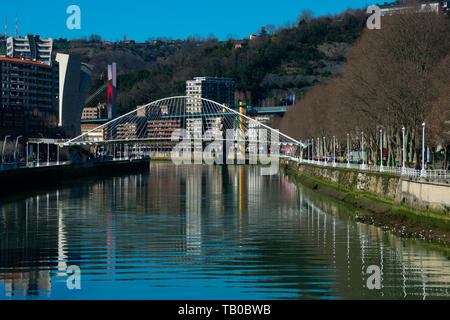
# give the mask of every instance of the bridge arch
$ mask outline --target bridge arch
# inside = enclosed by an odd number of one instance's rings
[[[227,106],[208,99],[188,96],[175,96],[154,101],[118,117],[60,145],[65,146],[91,145],[114,143],[114,144],[171,141],[174,130],[183,129],[202,140],[208,140],[203,136],[207,132],[212,132],[219,136],[222,132],[223,140],[227,139],[225,131],[233,130],[245,141],[260,142],[262,138],[255,133],[262,129],[266,132],[264,140],[270,142],[273,135],[278,137],[280,145],[304,148],[303,144],[295,139]]]

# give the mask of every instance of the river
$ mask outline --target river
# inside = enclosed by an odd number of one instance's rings
[[[0,205],[0,299],[128,299],[206,300],[336,299],[450,299],[450,262],[448,254],[424,244],[400,239],[378,228],[355,222],[351,214],[352,209],[331,201],[295,185],[282,175],[262,176],[257,166],[180,166],[152,163],[149,172],[132,175],[84,181],[59,189],[28,196]],[[378,281],[382,288],[372,287]]]

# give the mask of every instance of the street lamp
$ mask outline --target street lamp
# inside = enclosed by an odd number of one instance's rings
[[[60,164],[60,145],[61,144],[57,143],[57,166],[61,165]],[[64,140],[61,134],[57,134],[57,136],[58,136],[62,139],[60,140]]]
[[[426,124],[425,121],[422,125],[423,129],[422,146],[422,165],[421,176],[422,178],[426,178],[427,176],[427,172],[425,166],[425,132]]]
[[[380,162],[381,160],[380,165],[380,172],[383,172],[384,171],[383,164],[383,131],[384,130],[380,129]]]
[[[347,133],[347,168],[350,168],[350,135],[351,134]]]
[[[40,148],[40,143],[38,140],[37,145],[37,167],[41,166],[40,165],[40,153],[39,146]],[[40,135],[43,139],[44,137],[44,135],[42,133],[38,133],[38,135]]]
[[[361,154],[362,162],[361,169],[364,170],[366,169],[364,158],[364,132],[362,132],[361,135]]]
[[[26,165],[28,168],[29,164],[29,141],[27,141],[26,146]]]
[[[318,141],[317,146],[317,165],[320,165],[320,155],[321,151],[320,144],[320,138],[317,138],[317,143]]]
[[[47,166],[51,165],[50,164],[50,143],[47,143]]]
[[[14,151],[14,162],[17,167],[17,155],[16,157],[17,152],[18,142],[21,137],[22,139],[22,136],[18,136],[16,139]]]
[[[310,139],[308,139],[307,142],[307,159],[309,162],[310,150]]]
[[[403,154],[402,175],[406,175],[406,146],[405,135],[406,129],[403,125],[402,131],[403,139],[403,147],[402,145],[403,152],[402,152]]]
[[[323,163],[325,167],[327,164],[327,157],[326,142],[326,137],[323,137],[323,144],[324,158],[324,162]]]
[[[61,145],[57,144],[57,166],[61,165],[60,164],[60,146]]]
[[[40,142],[37,142],[37,167],[41,166],[40,165],[40,152],[39,148],[40,146]]]
[[[6,136],[5,136],[2,148],[1,163],[2,168],[4,165],[4,156],[6,144],[8,138],[12,136],[8,135]]]
[[[336,167],[337,166],[336,161],[336,138],[337,137],[333,136],[333,142],[334,146],[333,151],[334,151],[333,156],[333,167]]]

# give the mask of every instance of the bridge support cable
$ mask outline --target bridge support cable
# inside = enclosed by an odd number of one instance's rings
[[[229,107],[207,99],[192,97],[171,97],[152,102],[106,123],[69,141],[62,144],[62,146],[112,144],[157,144],[169,147],[174,144],[174,136],[190,139],[199,145],[206,144],[212,141],[231,142],[235,142],[243,152],[254,146],[276,144],[281,147],[280,150],[286,150],[292,153],[298,148],[305,148],[302,143],[288,136]]]

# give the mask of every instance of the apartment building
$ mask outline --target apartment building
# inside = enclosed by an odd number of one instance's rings
[[[83,110],[81,119],[84,120],[92,120],[107,119],[107,109],[105,104],[103,104],[99,103],[97,106],[93,107],[85,107]]]
[[[7,42],[7,57],[23,59],[46,64],[51,66],[52,60],[53,39],[48,39],[41,39],[39,35],[33,36],[31,34],[24,38],[8,37]]]
[[[235,90],[235,84],[233,80],[229,78],[197,77],[186,82],[186,96],[188,96],[186,107],[187,114],[198,114],[199,118],[187,119],[186,122],[186,129],[196,136],[200,136],[205,132],[210,130],[221,131],[222,117],[210,117],[203,121],[201,115],[205,110],[205,104],[201,99],[207,99],[234,108]]]
[[[105,120],[87,120],[81,123],[81,134],[86,135],[85,138],[86,141],[95,142],[99,142],[104,141],[106,136],[107,136],[107,130],[103,127],[98,129],[98,127],[104,124]]]
[[[11,135],[23,135],[29,137],[47,136],[55,135],[58,127],[59,80],[58,73],[58,65],[53,66],[37,61],[30,61],[14,58],[0,57],[0,78],[1,82],[0,93],[0,136]]]
[[[135,139],[137,138],[138,124],[138,123],[134,121],[129,121],[131,122],[128,122],[117,125],[116,129],[115,136],[117,140],[126,140]]]

